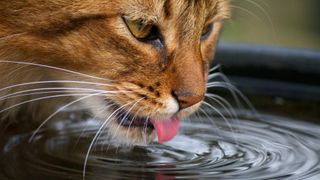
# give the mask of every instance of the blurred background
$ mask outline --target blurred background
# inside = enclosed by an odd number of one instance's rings
[[[320,53],[320,0],[230,0],[232,4],[233,15],[231,19],[225,22],[221,40],[220,48],[216,56],[215,63],[222,65],[223,73],[227,75],[231,80],[250,100],[258,110],[280,114],[286,116],[320,123]],[[298,48],[292,50],[286,48]]]
[[[232,18],[226,22],[222,37],[222,42],[251,43],[284,47],[303,48],[316,49],[320,50],[320,0],[231,0],[232,4],[233,14]]]

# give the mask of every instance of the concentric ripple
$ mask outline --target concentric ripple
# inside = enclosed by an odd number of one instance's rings
[[[262,115],[261,120],[244,117],[226,122],[222,119],[212,114],[210,119],[203,117],[195,118],[191,121],[185,121],[182,125],[181,133],[173,140],[163,145],[155,143],[148,146],[124,147],[117,146],[115,142],[102,136],[97,144],[90,154],[86,171],[85,179],[91,180],[114,179],[199,179],[241,179],[245,180],[270,179],[320,179],[320,126],[277,116],[267,115]],[[34,179],[59,180],[65,179],[78,180],[82,178],[84,159],[91,141],[100,124],[91,119],[81,123],[75,123],[68,121],[58,124],[56,127],[67,126],[57,132],[53,131],[39,134],[32,143],[28,142],[31,134],[18,134],[7,137],[1,137],[4,143],[0,157],[1,170],[0,175],[3,179]]]

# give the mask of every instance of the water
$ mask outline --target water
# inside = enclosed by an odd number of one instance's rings
[[[122,179],[156,179],[160,180],[181,179],[241,179],[245,180],[270,179],[320,179],[320,126],[313,124],[271,115],[262,115],[262,119],[258,120],[248,116],[243,116],[237,121],[231,119],[232,129],[225,121],[214,114],[210,114],[215,123],[204,116],[196,118],[191,121],[185,121],[182,125],[181,133],[173,140],[162,145],[155,143],[148,146],[129,147],[118,147],[109,139],[101,139],[90,154],[85,179],[89,180]],[[75,122],[71,120],[56,124],[57,131],[49,131],[38,134],[32,143],[27,142],[32,133],[14,133],[1,137],[0,168],[0,179],[21,180],[26,179],[67,180],[78,180],[83,178],[82,174],[84,159],[89,145],[98,126],[96,121],[88,119],[87,121]]]

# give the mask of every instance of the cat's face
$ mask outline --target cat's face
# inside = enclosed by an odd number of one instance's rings
[[[7,3],[7,9],[20,9],[20,11],[12,12],[6,12],[12,19],[5,20],[12,28],[3,28],[3,32],[26,33],[12,40],[13,45],[12,49],[18,49],[23,59],[89,74],[110,80],[103,82],[111,85],[98,88],[108,91],[119,91],[105,97],[100,97],[87,103],[101,106],[97,109],[105,109],[104,111],[92,110],[98,117],[109,120],[105,125],[117,136],[135,143],[150,142],[157,133],[161,142],[171,139],[176,133],[180,119],[193,113],[199,107],[206,91],[206,84],[210,62],[214,55],[222,20],[229,15],[228,4],[226,0],[101,0],[49,1],[28,0],[29,3]]]

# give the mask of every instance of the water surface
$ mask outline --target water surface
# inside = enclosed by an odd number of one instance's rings
[[[91,180],[120,179],[230,179],[244,179],[248,180],[265,179],[320,179],[320,126],[313,124],[268,114],[261,116],[259,120],[249,116],[242,116],[237,120],[230,119],[228,123],[214,113],[205,116],[194,117],[191,121],[184,121],[180,134],[173,140],[164,144],[155,143],[148,146],[120,147],[110,140],[102,137],[90,154],[86,171],[85,179]],[[0,179],[20,180],[25,179],[68,180],[77,180],[82,179],[84,159],[91,141],[100,124],[96,120],[88,119],[84,121],[67,120],[54,125],[59,131],[42,132],[36,136],[33,142],[29,144],[29,139],[32,133],[14,133],[1,137],[2,146],[0,156]]]

